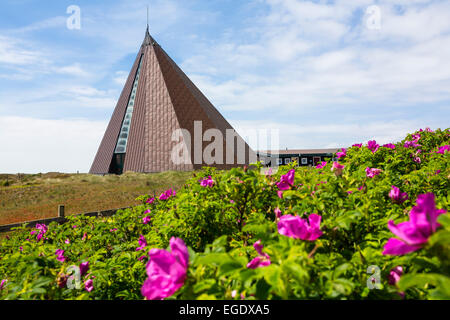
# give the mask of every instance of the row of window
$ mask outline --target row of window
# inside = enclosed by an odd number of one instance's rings
[[[115,153],[126,153],[127,142],[131,123],[132,114],[134,110],[134,107],[137,89],[139,81],[141,66],[142,60],[142,56],[136,75],[133,85],[133,89],[129,99],[128,104],[123,122],[115,150]]]
[[[292,162],[296,161],[298,166],[299,165],[316,165],[328,157],[318,156],[314,156],[310,157],[282,157],[276,158],[277,164],[278,165],[286,165],[291,163]],[[269,166],[269,163],[275,160],[275,158],[269,159],[271,158],[265,158],[263,157],[258,160],[264,164],[268,164]],[[337,161],[336,157],[331,161]]]
[[[294,161],[290,158],[278,158],[277,161],[278,165],[288,164]],[[308,158],[301,158],[301,164],[303,165],[307,165],[308,163]]]

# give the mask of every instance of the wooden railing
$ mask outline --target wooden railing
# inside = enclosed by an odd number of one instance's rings
[[[63,223],[67,222],[69,220],[65,216],[65,208],[63,204],[58,207],[58,216],[56,217],[24,222],[5,225],[0,225],[0,233],[8,232],[12,230],[13,228],[20,227],[26,224],[26,227],[35,227],[36,224],[48,224],[52,222]],[[131,207],[127,207],[125,208],[121,208],[101,211],[84,213],[78,214],[76,215],[82,215],[92,217],[108,217],[113,215],[117,213],[117,211],[127,209]]]

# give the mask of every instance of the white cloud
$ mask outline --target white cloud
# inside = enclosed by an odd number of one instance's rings
[[[108,123],[101,121],[73,120],[46,120],[22,117],[0,117],[0,135],[2,139],[2,154],[5,155],[0,163],[0,173],[15,173],[19,170],[24,173],[52,172],[56,171],[63,172],[88,172],[93,161]]]
[[[43,57],[41,52],[28,48],[24,42],[13,38],[0,35],[0,65],[4,64],[17,65],[28,65],[38,63],[42,63]]]
[[[122,87],[125,85],[129,72],[125,71],[118,71],[114,73],[116,74],[115,75],[113,79],[115,83]]]
[[[233,127],[245,138],[245,132],[253,133],[256,130],[266,130],[270,135],[270,130],[278,130],[279,134],[279,141],[280,149],[288,148],[290,149],[331,148],[348,147],[355,143],[367,143],[367,141],[374,139],[381,144],[398,142],[405,138],[408,133],[412,133],[421,128],[430,127],[436,130],[436,126],[431,125],[424,120],[414,120],[408,121],[404,120],[380,121],[367,122],[362,124],[354,123],[335,124],[307,123],[290,124],[285,122],[278,122],[267,120],[240,120],[230,122]],[[257,149],[257,146],[253,145],[249,142],[251,147]],[[264,150],[265,146],[263,145],[259,150]]]
[[[382,27],[380,31],[369,30],[365,26],[364,16],[355,21],[355,9],[363,12],[374,1],[340,1],[333,5],[324,1],[314,2],[291,0],[266,0],[272,8],[267,15],[251,21],[256,27],[251,28],[252,37],[231,37],[227,34],[224,44],[216,40],[212,43],[204,44],[199,55],[191,57],[182,63],[182,67],[211,100],[228,111],[249,110],[264,112],[283,109],[286,113],[314,108],[327,109],[332,106],[340,105],[344,114],[348,108],[359,104],[362,110],[377,105],[407,106],[429,103],[444,103],[450,100],[450,2],[404,1],[379,1],[382,12]],[[395,11],[396,4],[403,4],[406,9],[401,13]],[[224,78],[218,81],[218,75]]]
[[[89,72],[82,68],[82,67],[79,63],[75,63],[75,64],[59,67],[55,67],[53,68],[54,72],[61,74],[64,74],[72,76],[81,77],[89,77],[91,74]]]

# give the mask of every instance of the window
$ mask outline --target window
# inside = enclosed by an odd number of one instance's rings
[[[308,163],[308,159],[306,158],[302,158],[301,161],[302,165],[307,165]]]
[[[291,161],[291,159],[289,158],[285,158],[285,164],[289,164]]]
[[[277,161],[278,165],[282,165],[283,163],[283,159],[282,158],[278,158]]]
[[[133,85],[133,90],[129,97],[128,106],[122,123],[121,132],[117,141],[116,146],[115,153],[126,153],[126,149],[128,138],[128,134],[131,122],[132,115],[134,110],[134,103],[139,80],[142,61],[142,56],[138,67]]]

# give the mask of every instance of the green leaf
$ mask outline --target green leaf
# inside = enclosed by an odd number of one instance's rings
[[[208,290],[216,284],[216,280],[214,279],[206,279],[202,281],[195,284],[193,288],[195,294],[196,293],[200,293],[200,292]]]
[[[438,217],[437,222],[439,223],[444,227],[447,229],[450,229],[450,214],[442,214]]]

